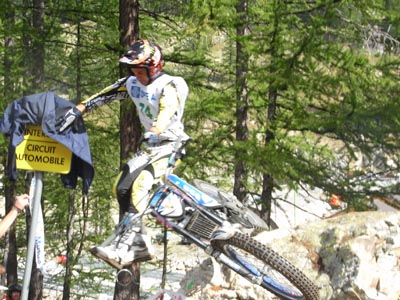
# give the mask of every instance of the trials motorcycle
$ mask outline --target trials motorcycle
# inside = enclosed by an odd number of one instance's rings
[[[167,171],[158,187],[150,197],[147,209],[143,212],[124,219],[117,227],[110,239],[119,234],[137,222],[145,215],[150,215],[176,233],[205,251],[219,263],[224,265],[256,285],[260,286],[282,299],[297,300],[319,300],[319,289],[302,271],[269,247],[253,239],[251,235],[269,228],[267,224],[256,214],[248,208],[243,206],[238,200],[225,195],[216,188],[202,181],[197,180],[190,184],[172,172],[176,165],[177,160],[182,156],[183,143],[177,142],[174,150],[169,159]]]

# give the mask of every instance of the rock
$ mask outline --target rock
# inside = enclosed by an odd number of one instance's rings
[[[288,259],[301,270],[320,287],[321,299],[340,300],[358,299],[373,300],[400,300],[400,212],[353,212],[336,217],[304,224],[292,229],[279,229],[259,234],[256,239],[266,244]],[[181,292],[187,295],[188,299],[277,299],[274,296],[259,287],[255,286],[226,268],[218,266],[208,258],[197,267],[190,270],[181,281]]]

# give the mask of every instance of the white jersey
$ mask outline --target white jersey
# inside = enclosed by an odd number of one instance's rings
[[[184,79],[180,77],[163,74],[147,86],[142,85],[134,76],[125,77],[120,79],[113,84],[105,88],[101,91],[82,102],[85,105],[87,113],[96,108],[117,100],[124,100],[131,98],[137,109],[140,120],[146,131],[157,124],[162,126],[161,136],[173,141],[178,137],[186,141],[189,137],[184,133],[182,119],[185,103],[188,93],[188,87]],[[168,112],[168,107],[172,108],[177,105],[179,101],[179,106],[168,119],[164,119]],[[168,105],[169,102],[174,104],[171,106]],[[164,111],[159,110],[164,106]],[[157,118],[162,115],[164,118]]]
[[[182,120],[185,102],[188,94],[188,86],[182,77],[172,76],[166,74],[162,74],[150,84],[146,86],[141,84],[134,76],[130,76],[125,83],[127,91],[137,109],[140,120],[146,131],[147,131],[157,123],[157,118],[160,112],[160,99],[163,97],[169,97],[163,93],[166,86],[171,84],[176,88],[177,94],[172,96],[179,98],[179,108],[166,125],[166,129],[160,134],[174,140],[180,135],[185,141],[188,137],[184,132]],[[168,106],[168,98],[164,98],[163,101]]]

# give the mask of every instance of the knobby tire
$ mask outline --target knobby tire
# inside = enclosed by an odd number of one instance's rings
[[[216,240],[212,241],[212,245],[219,250],[242,265],[244,264],[232,256],[228,246],[233,246],[250,254],[262,261],[276,272],[280,274],[303,294],[305,300],[319,300],[319,292],[317,286],[296,267],[291,263],[269,247],[255,240],[248,235],[238,232],[236,232],[233,237],[226,240]],[[264,281],[261,286],[276,295],[285,299],[303,299],[300,297],[291,297],[290,294],[279,288]],[[279,285],[279,282],[275,281]]]

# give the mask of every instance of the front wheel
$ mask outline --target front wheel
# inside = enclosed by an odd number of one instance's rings
[[[247,235],[237,231],[231,238],[224,240],[214,240],[211,242],[214,248],[219,250],[253,275],[259,279],[258,284],[279,297],[290,300],[319,300],[319,291],[315,284],[296,267],[280,255],[270,248],[253,239]]]

